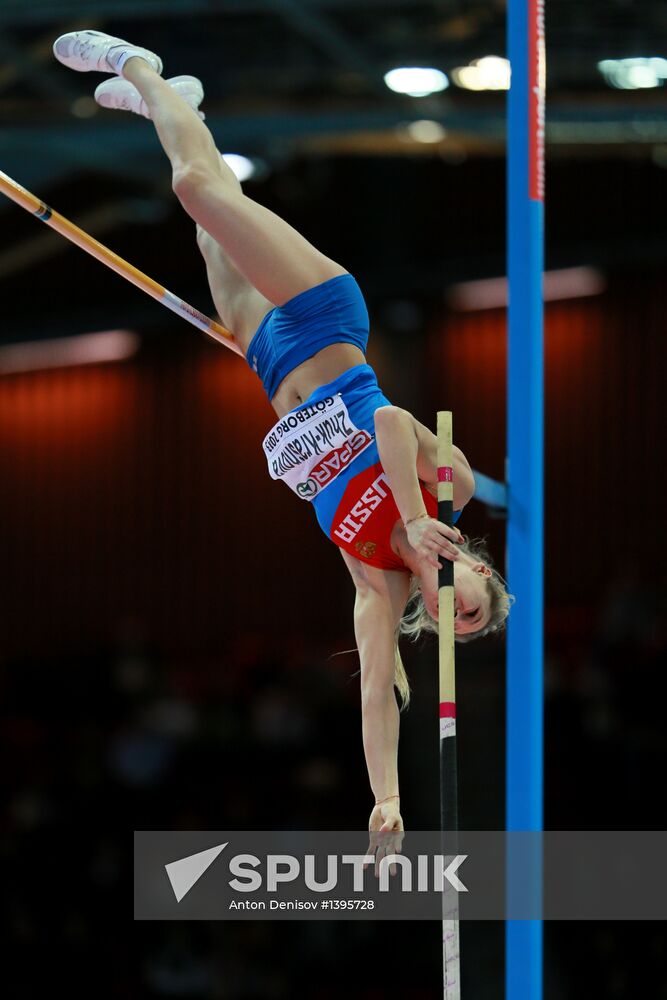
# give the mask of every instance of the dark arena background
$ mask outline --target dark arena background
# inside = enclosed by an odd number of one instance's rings
[[[132,830],[363,829],[373,804],[361,744],[359,677],[352,622],[354,588],[340,557],[303,504],[267,476],[260,442],[276,418],[251,368],[2,197],[0,204],[0,557],[3,591],[0,630],[4,996],[17,1000],[51,995],[140,1000],[280,1000],[291,997],[430,1000],[442,995],[440,926],[426,922],[136,922],[132,921]],[[434,429],[437,409],[453,410],[455,440],[477,469],[500,480],[505,476],[506,340],[505,91],[488,89],[475,59],[506,54],[503,0],[246,0],[2,0],[0,7],[0,169],[202,312],[214,314],[192,222],[172,194],[169,166],[148,120],[99,108],[91,97],[100,75],[70,73],[51,56],[54,37],[83,26],[127,38],[162,54],[166,76],[190,73],[204,81],[206,122],[223,152],[246,157],[245,193],[278,213],[357,277],[372,316],[369,358],[388,397]],[[663,830],[667,672],[664,401],[667,358],[667,8],[658,2],[550,0],[545,7],[547,40],[545,394],[545,829],[556,830]],[[544,926],[544,1000],[667,998],[662,923],[572,922]],[[456,648],[460,828],[493,831],[504,827],[504,640],[492,637]],[[438,829],[438,746],[432,721],[437,690],[437,643],[427,640],[402,648],[414,696],[400,727],[401,810],[407,829]],[[460,926],[465,1000],[499,1000],[503,995],[503,926],[478,921]],[[450,79],[447,89],[419,98],[390,91],[383,74],[397,66],[439,67]],[[502,568],[505,524],[472,499],[460,524],[467,535],[484,536]],[[125,357],[84,364],[88,336],[124,330]]]

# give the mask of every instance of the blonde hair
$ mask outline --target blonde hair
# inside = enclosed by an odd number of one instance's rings
[[[401,656],[398,644],[398,638],[400,631],[400,625],[396,632],[395,653],[395,666],[394,685],[398,691],[401,703],[400,708],[401,711],[407,709],[410,701],[411,690],[409,682]]]
[[[464,544],[459,549],[478,562],[484,562],[491,570],[491,576],[485,578],[490,601],[490,620],[483,628],[473,632],[454,636],[458,643],[468,642],[503,630],[511,607],[516,598],[508,592],[506,583],[500,574],[494,567],[485,543],[485,539],[470,539],[466,537]],[[414,641],[425,632],[438,633],[438,622],[427,611],[419,584],[419,577],[413,576],[411,580],[407,606],[395,633],[395,674],[394,683],[400,695],[402,712],[408,707],[410,699],[410,687],[398,646],[399,638],[405,635]]]

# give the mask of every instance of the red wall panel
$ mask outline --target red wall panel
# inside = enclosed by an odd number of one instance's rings
[[[260,442],[275,417],[254,376],[244,365],[205,346],[186,357],[144,357],[123,364],[8,376],[0,381],[0,453],[3,574],[7,592],[3,605],[4,654],[108,642],[118,630],[135,626],[172,651],[214,650],[225,637],[242,628],[270,634],[299,631],[303,626],[305,594],[309,629],[340,632],[341,615],[330,610],[337,603],[351,604],[351,587],[335,548],[322,537],[310,508],[267,476]]]
[[[667,333],[661,285],[647,277],[615,283],[605,296],[547,304],[545,319],[545,448],[547,600],[555,604],[584,604],[592,615],[611,580],[642,566],[651,550],[660,562],[667,556],[662,497],[665,484],[665,435],[661,401],[664,393],[664,342]],[[505,444],[506,363],[504,310],[475,313],[449,313],[431,332],[431,397],[434,407],[446,405],[454,410],[455,437],[475,467],[502,479]],[[471,509],[465,520],[479,531],[487,530],[488,519]],[[496,556],[502,551],[502,533],[490,525]]]

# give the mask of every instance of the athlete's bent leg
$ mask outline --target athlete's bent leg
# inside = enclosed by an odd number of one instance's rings
[[[273,303],[267,299],[241,275],[223,249],[202,227],[197,225],[197,242],[205,262],[210,290],[217,311],[225,327],[233,333],[236,340],[245,353],[252,338],[265,315],[273,307]]]
[[[274,305],[281,305],[296,295],[332,277],[346,273],[345,269],[321,253],[284,220],[243,194],[233,173],[220,157],[210,132],[196,114],[142,58],[129,58],[123,68],[123,76],[138,89],[147,105],[161,143],[172,165],[173,189],[187,213],[223,248],[240,274]]]

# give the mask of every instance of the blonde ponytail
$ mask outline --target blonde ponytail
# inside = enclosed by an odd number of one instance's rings
[[[396,633],[395,658],[395,666],[394,685],[398,691],[401,701],[400,710],[403,711],[409,707],[411,691],[409,682],[401,656],[398,645],[398,629]]]

